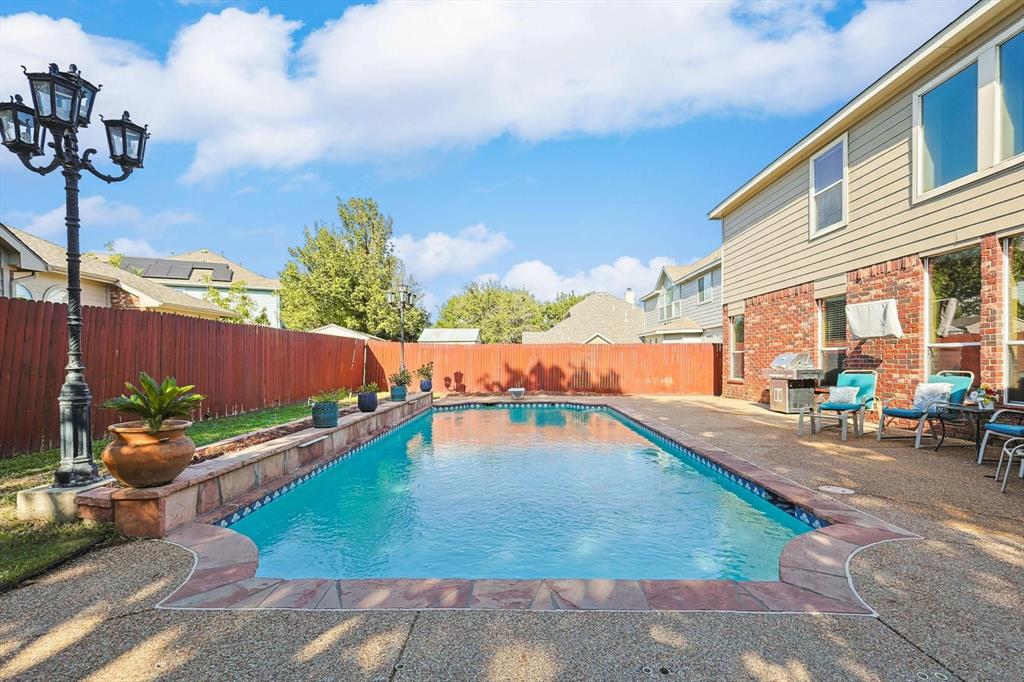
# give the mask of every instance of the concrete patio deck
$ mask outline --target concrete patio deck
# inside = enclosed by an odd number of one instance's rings
[[[810,487],[832,484],[858,491],[844,502],[923,536],[921,540],[875,545],[855,555],[850,567],[858,593],[879,612],[878,618],[812,615],[638,612],[400,611],[327,612],[251,611],[168,611],[153,608],[187,576],[193,557],[179,548],[159,541],[138,541],[92,553],[0,598],[0,679],[277,679],[302,677],[351,680],[512,679],[647,680],[651,679],[856,680],[948,679],[1017,680],[1024,678],[1024,481],[1012,477],[1008,494],[1000,495],[996,482],[983,476],[995,467],[975,465],[971,446],[916,451],[905,441],[874,442],[873,435],[842,444],[834,432],[796,438],[795,419],[737,401],[713,398],[624,397],[612,399]]]

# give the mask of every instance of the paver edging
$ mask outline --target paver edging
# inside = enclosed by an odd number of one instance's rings
[[[194,567],[184,584],[157,606],[169,609],[254,609],[265,608],[311,610],[416,609],[500,609],[558,611],[717,611],[763,613],[818,613],[877,617],[877,613],[856,593],[848,567],[854,555],[873,544],[920,537],[812,490],[739,457],[660,424],[635,411],[599,403],[657,432],[661,437],[691,450],[789,500],[787,493],[796,492],[807,507],[827,520],[843,516],[825,527],[799,535],[785,545],[780,556],[780,581],[686,580],[473,580],[449,579],[293,580],[255,578],[257,567],[250,550],[236,538],[251,540],[228,528],[195,522],[183,525],[164,539],[194,553]],[[576,404],[593,407],[594,402]],[[532,402],[574,402],[545,400]]]

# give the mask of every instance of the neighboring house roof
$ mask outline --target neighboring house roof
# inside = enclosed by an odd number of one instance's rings
[[[16,259],[8,262],[20,270],[38,272],[47,270],[47,266],[40,256],[33,251],[21,238],[5,225],[0,224],[0,244],[5,250],[14,255]]]
[[[179,292],[115,266],[96,256],[85,253],[81,260],[80,271],[83,278],[114,285],[139,298],[141,307],[194,314],[224,317],[238,317],[237,313]],[[11,232],[38,256],[46,265],[46,271],[67,274],[67,252],[63,247],[21,230],[9,228]]]
[[[201,249],[160,258],[145,258],[129,256],[122,256],[123,267],[141,268],[143,277],[154,279],[171,284],[227,285],[234,281],[244,281],[248,289],[264,289],[276,291],[282,287],[279,280],[266,277],[248,269],[215,252],[205,249]]]
[[[423,330],[418,340],[421,343],[481,343],[480,329],[476,328],[428,328]]]
[[[564,319],[548,330],[541,332],[523,332],[523,344],[556,343],[588,343],[599,337],[610,343],[639,343],[644,319],[643,311],[619,297],[604,292],[592,293],[569,309]]]
[[[341,337],[352,338],[367,340],[383,340],[379,337],[332,323],[308,330],[311,332],[332,335]]]
[[[927,71],[961,47],[968,38],[989,28],[1015,9],[1016,3],[996,0],[984,0],[974,5],[856,96],[806,136],[713,208],[707,216],[711,219],[720,219],[827,144],[919,78]]]
[[[646,337],[677,333],[687,333],[696,334],[703,333],[704,329],[699,324],[688,318],[684,317],[680,317],[657,325],[643,332],[640,337]]]
[[[721,247],[693,263],[685,265],[664,266],[659,276],[657,282],[660,282],[663,276],[674,285],[701,274],[719,264],[721,260]],[[656,296],[660,293],[656,283],[656,288],[650,292],[641,296],[639,300],[644,301]]]

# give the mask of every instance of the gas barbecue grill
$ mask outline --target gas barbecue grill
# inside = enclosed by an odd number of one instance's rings
[[[803,407],[811,408],[814,404],[814,392],[817,384],[823,376],[823,370],[815,368],[809,353],[795,352],[780,353],[764,372],[769,380],[770,394],[769,406],[771,410],[786,413],[797,413]]]

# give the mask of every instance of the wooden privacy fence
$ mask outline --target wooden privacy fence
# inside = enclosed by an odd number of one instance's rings
[[[615,394],[697,394],[716,395],[721,393],[721,345],[710,344],[659,344],[591,345],[566,344],[536,345],[501,344],[487,345],[405,344],[406,366],[412,371],[429,361],[434,361],[434,390],[442,392],[493,393],[520,386],[532,391]],[[367,381],[377,382],[382,388],[387,384],[386,377],[398,369],[400,348],[398,343],[369,341],[366,363]]]
[[[159,379],[170,374],[183,383],[193,383],[205,397],[198,416],[216,416],[302,400],[319,391],[340,387],[357,387],[361,381],[364,363],[363,341],[255,326],[229,324],[182,316],[121,309],[86,307],[84,311],[84,343],[86,376],[93,398],[93,430],[96,437],[119,418],[112,411],[96,407],[105,399],[122,392],[125,380],[136,384],[139,371],[145,371]],[[58,435],[57,399],[63,380],[66,361],[66,305],[0,298],[0,457],[56,446]]]

